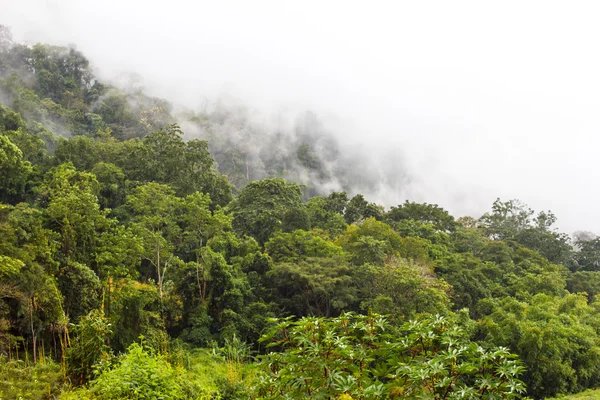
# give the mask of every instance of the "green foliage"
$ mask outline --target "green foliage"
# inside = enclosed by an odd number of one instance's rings
[[[259,243],[264,244],[270,237],[275,232],[283,229],[284,216],[292,210],[301,207],[301,191],[300,186],[294,183],[288,183],[281,179],[266,179],[259,181],[253,182],[244,188],[229,207],[233,214],[233,227],[239,233],[247,234],[255,238]]]
[[[100,205],[104,208],[115,208],[123,204],[125,199],[125,176],[121,168],[120,168],[114,164],[100,161],[94,165],[91,171],[96,177],[100,185],[99,196]]]
[[[357,291],[350,276],[351,268],[342,258],[308,258],[302,261],[291,263],[283,263],[274,265],[272,270],[267,273],[268,285],[277,293],[274,299],[288,313],[304,316],[312,315],[317,316],[333,316],[346,309],[353,306],[357,299],[356,295]]]
[[[123,351],[141,335],[145,336],[149,344],[160,349],[164,341],[163,325],[160,313],[160,299],[157,287],[127,279],[114,282],[110,296],[110,301],[108,313],[113,333],[110,346],[117,351]]]
[[[314,229],[320,229],[326,232],[328,232],[331,237],[335,237],[344,232],[347,225],[343,216],[344,209],[348,199],[343,197],[339,202],[337,199],[336,193],[332,193],[329,197],[325,197],[317,196],[313,197],[308,201],[306,206],[311,226]],[[342,196],[346,196],[344,192]]]
[[[66,265],[62,266],[57,277],[58,283],[58,287],[64,298],[63,309],[66,315],[73,321],[78,321],[80,317],[99,307],[101,300],[101,292],[102,290],[100,281],[96,274],[91,269],[84,265],[76,262],[68,262]]]
[[[352,264],[358,265],[369,263],[376,265],[383,265],[386,257],[391,255],[400,254],[404,244],[403,239],[388,225],[373,218],[369,218],[361,223],[348,226],[344,235],[340,236],[335,242],[351,255]]]
[[[373,218],[379,220],[383,219],[383,209],[375,204],[367,202],[362,194],[357,194],[346,204],[344,212],[344,218],[348,224],[355,223],[367,218]]]
[[[164,357],[157,355],[150,348],[134,343],[127,350],[126,354],[121,357],[113,368],[104,371],[93,382],[90,389],[96,398],[109,400],[114,399],[135,399],[139,400],[152,399],[171,399],[169,400],[196,398],[209,398],[210,394],[186,379],[184,368],[172,366]]]
[[[138,267],[144,253],[144,243],[142,238],[136,235],[132,229],[121,225],[102,233],[99,238],[97,246],[95,250],[95,263],[97,267],[97,271],[100,278],[113,277],[119,278],[124,277],[136,278],[138,275]]]
[[[508,240],[514,240],[527,247],[538,252],[551,261],[565,263],[570,261],[571,249],[568,236],[557,232],[551,228],[556,221],[556,216],[551,212],[540,212],[534,218],[534,211],[518,200],[502,202],[498,198],[493,205],[491,213],[484,214],[478,221],[478,225],[489,238]]]
[[[173,253],[174,248],[173,242],[180,234],[180,228],[173,216],[182,203],[182,199],[175,196],[173,191],[169,186],[151,182],[145,185],[137,187],[131,195],[127,196],[126,204],[132,215],[132,229],[136,236],[142,239],[143,247],[143,258],[149,262],[153,270],[146,275],[155,276],[162,299],[166,273],[173,265],[178,263],[178,259]]]
[[[315,236],[309,232],[301,230],[297,230],[290,233],[276,233],[265,245],[265,250],[275,262],[289,262],[296,261],[312,257],[332,257],[341,256],[343,252],[342,248],[318,236]]]
[[[529,393],[536,398],[543,398],[561,393],[577,392],[587,387],[593,387],[598,384],[600,377],[600,338],[597,332],[598,319],[596,308],[588,305],[585,296],[572,294],[559,298],[538,294],[528,303],[518,301],[512,298],[506,298],[493,305],[493,312],[482,320],[480,329],[487,339],[498,345],[507,346],[519,354],[528,368],[523,379],[528,383]]]
[[[573,400],[596,400],[600,399],[600,390],[593,390],[589,389],[585,391],[577,394],[571,395],[563,395],[556,397],[556,399]]]
[[[522,358],[528,370],[523,376],[534,398],[599,386],[597,367],[600,277],[600,240],[593,234],[578,233],[574,242],[554,228],[556,217],[549,211],[536,213],[518,201],[497,202],[480,218],[455,218],[438,205],[407,201],[387,211],[359,194],[321,192],[333,182],[343,190],[376,189],[367,160],[340,148],[312,113],[300,117],[292,134],[267,132],[241,107],[218,104],[209,111],[174,115],[168,101],[147,96],[140,88],[121,89],[103,83],[94,75],[87,59],[75,49],[43,45],[27,46],[14,43],[5,27],[0,28],[0,237],[0,351],[10,388],[7,397],[56,397],[61,384],[48,357],[60,362],[73,385],[88,381],[89,386],[62,394],[64,398],[99,398],[94,379],[101,373],[108,397],[137,386],[140,398],[158,393],[186,398],[233,398],[259,396],[247,386],[252,370],[246,351],[265,351],[258,342],[269,317],[342,316],[334,320],[310,319],[287,323],[302,345],[290,336],[279,344],[309,352],[282,353],[294,363],[278,366],[282,381],[276,383],[264,368],[259,374],[282,398],[305,397],[314,383],[311,397],[422,398],[495,397],[484,388],[502,390],[496,397],[509,396],[493,360],[503,363],[505,352],[481,353],[477,346],[507,345]],[[364,341],[377,317],[346,316],[345,311],[390,313],[368,346]],[[155,351],[135,347],[114,365],[106,355],[123,353],[141,334]],[[457,325],[473,326],[467,315],[478,320],[477,345],[463,333],[453,337]],[[160,387],[154,387],[144,367],[129,362],[145,360],[164,377]],[[316,368],[333,363],[336,353],[344,363],[332,374],[318,375]],[[128,389],[118,381],[118,370],[137,378]],[[189,140],[174,120],[178,120],[199,138]],[[213,354],[185,346],[222,347]],[[450,315],[450,322],[441,323],[430,314]],[[411,328],[401,324],[412,317],[422,320]],[[451,311],[467,308],[455,321]],[[245,351],[243,359],[232,355],[236,349]],[[422,338],[421,348],[414,347],[417,336]],[[308,383],[298,376],[311,372]],[[308,331],[318,340],[308,344]]]
[[[407,200],[405,203],[396,207],[391,207],[390,211],[385,214],[386,219],[391,222],[397,222],[409,220],[416,221],[422,223],[429,223],[437,230],[447,232],[453,232],[456,228],[456,224],[454,218],[447,211],[435,204],[419,203],[411,202]]]
[[[519,398],[525,386],[518,378],[524,369],[505,348],[486,350],[470,341],[454,318],[434,317],[405,324],[395,331],[385,318],[377,315],[364,316],[344,314],[335,319],[305,318],[293,323],[290,319],[276,321],[274,326],[261,340],[276,350],[262,357],[252,398],[270,399],[281,398],[355,398],[368,399],[391,398]]]
[[[7,360],[4,356],[0,356],[0,398],[5,399],[21,399],[42,400],[55,398],[60,392],[62,388],[62,376],[59,365],[50,360],[46,360],[35,365],[31,365],[19,360]]]
[[[588,239],[577,239],[576,244],[579,249],[574,256],[577,270],[590,271],[600,271],[600,238],[595,237]]]
[[[432,269],[425,263],[399,259],[395,259],[386,265],[382,266],[365,265],[361,267],[358,275],[355,279],[361,298],[361,309],[381,314],[385,313],[390,315],[390,321],[405,321],[423,313],[432,314],[446,314],[450,307],[449,293],[451,286],[436,278]]]
[[[106,217],[106,212],[100,209],[97,196],[99,184],[94,175],[84,172],[79,172],[70,164],[64,164],[52,169],[46,174],[45,181],[39,190],[38,204],[45,206],[45,215],[47,219],[49,228],[59,234],[61,238],[61,252],[67,257],[71,257],[78,262],[89,263],[93,260],[91,255],[97,243],[98,234],[108,227],[109,222]]]
[[[23,153],[11,140],[0,131],[0,201],[7,202],[13,202],[22,197],[28,177],[32,170],[29,162],[23,159]]]
[[[143,145],[138,152],[133,155],[138,161],[133,167],[133,179],[145,181],[155,181],[173,186],[180,196],[198,192],[208,193],[215,204],[225,206],[231,199],[231,189],[228,183],[213,167],[214,161],[209,152],[207,142],[195,139],[185,142],[182,137],[183,133],[177,125],[169,125],[164,128],[155,131],[145,137],[142,142]]]
[[[567,285],[568,290],[572,293],[585,293],[588,297],[589,302],[592,302],[596,300],[596,296],[600,293],[600,271],[579,271],[569,275]]]
[[[87,315],[81,318],[71,331],[75,335],[66,353],[66,360],[67,370],[73,383],[82,384],[94,377],[96,367],[109,359],[110,348],[107,344],[111,332],[109,323],[101,311],[93,310]]]

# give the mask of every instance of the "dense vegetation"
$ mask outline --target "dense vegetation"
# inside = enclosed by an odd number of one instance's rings
[[[173,114],[169,102],[103,83],[95,77],[86,58],[78,50],[39,44],[31,47],[13,43],[7,29],[0,27],[0,328],[0,398],[120,399],[305,398],[369,399],[390,398],[541,398],[598,387],[600,380],[600,239],[588,233],[572,238],[553,229],[556,218],[550,211],[536,213],[517,201],[496,201],[485,216],[456,218],[437,205],[406,202],[387,210],[354,191],[359,180],[368,187],[369,171],[348,158],[310,115],[292,135],[256,131],[224,107],[208,113]],[[208,140],[185,138],[181,128],[200,129]],[[327,192],[324,185],[334,177],[345,191]]]

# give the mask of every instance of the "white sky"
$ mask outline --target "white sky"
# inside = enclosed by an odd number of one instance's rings
[[[290,105],[337,117],[352,128],[337,134],[343,139],[376,143],[385,150],[398,145],[421,186],[418,200],[438,203],[456,213],[478,215],[489,209],[495,197],[520,199],[537,210],[552,209],[564,231],[585,230],[600,232],[600,169],[597,162],[600,126],[600,54],[598,50],[600,3],[592,1],[361,1],[254,1],[0,0],[0,24],[12,26],[16,39],[60,44],[75,43],[96,65],[101,76],[109,77],[125,70],[140,73],[149,91],[193,108],[227,90],[251,105],[267,111]],[[364,157],[377,158],[384,154],[370,151]]]

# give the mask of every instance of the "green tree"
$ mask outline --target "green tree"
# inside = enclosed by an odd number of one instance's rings
[[[106,218],[107,212],[100,210],[97,196],[99,184],[94,175],[84,172],[77,171],[72,165],[67,163],[52,169],[46,174],[44,183],[39,190],[38,204],[45,207],[44,213],[47,219],[49,228],[61,235],[61,252],[66,257],[71,257],[76,261],[89,264],[93,261],[93,253],[98,240],[99,233],[108,228],[110,221]]]
[[[344,212],[344,217],[347,223],[350,224],[354,223],[366,218],[374,218],[378,220],[383,219],[383,208],[373,203],[368,203],[361,194],[357,194],[347,203]]]
[[[287,183],[282,179],[276,178],[252,182],[241,191],[237,197],[229,206],[233,216],[233,227],[239,234],[247,234],[255,238],[260,244],[264,244],[275,232],[283,229],[284,216],[291,210],[301,208],[301,187],[294,183]]]
[[[146,337],[149,344],[158,349],[164,349],[164,343],[165,339],[163,319],[161,315],[162,309],[161,300],[157,287],[125,278],[115,281],[111,288],[111,313],[108,319],[111,325],[112,335],[110,345],[117,352],[123,352],[142,335]]]
[[[598,322],[595,309],[587,304],[587,296],[572,294],[558,298],[539,293],[528,302],[522,302],[508,297],[493,303],[493,312],[481,321],[480,328],[485,338],[497,345],[507,346],[521,357],[527,369],[523,377],[528,386],[530,395],[535,398],[543,398],[552,397],[558,394],[575,392],[597,385],[600,378],[600,342],[596,327]]]
[[[14,202],[22,197],[28,177],[32,170],[31,164],[23,159],[23,153],[8,137],[0,132],[0,201],[5,202]]]
[[[265,245],[265,252],[276,262],[291,262],[313,257],[334,257],[343,255],[342,248],[329,241],[304,230],[297,230],[289,233],[280,232],[275,234]]]
[[[353,264],[358,265],[365,263],[370,263],[376,265],[383,265],[386,257],[397,254],[400,254],[405,247],[405,243],[401,236],[388,225],[373,218],[369,218],[358,224],[349,225],[345,233],[337,239],[335,243],[341,246],[345,251],[349,253]]]
[[[64,312],[69,317],[71,321],[78,321],[80,317],[86,315],[92,310],[96,309],[100,306],[102,289],[101,283],[97,275],[87,266],[70,260],[67,264],[61,266],[57,279],[58,287],[64,298],[63,305]]]
[[[502,202],[498,199],[493,204],[491,213],[484,214],[478,221],[479,228],[491,239],[513,240],[533,250],[537,251],[552,262],[567,264],[572,264],[572,249],[568,235],[560,233],[552,228],[556,221],[556,216],[551,212],[539,212],[536,216],[533,210],[517,200]]]
[[[407,200],[405,203],[396,207],[391,207],[390,211],[386,213],[386,219],[391,222],[399,222],[405,220],[412,220],[424,223],[428,223],[434,226],[436,230],[447,232],[455,231],[456,225],[454,218],[447,211],[435,204],[421,203],[411,202]]]
[[[347,225],[343,216],[343,212],[345,205],[338,204],[325,197],[319,196],[315,196],[308,200],[306,207],[309,216],[310,224],[313,229],[320,229],[328,233],[332,237],[336,237],[345,231]],[[341,208],[340,212],[336,211]]]
[[[595,235],[589,238],[581,237],[576,240],[576,246],[578,250],[574,255],[576,268],[577,270],[590,271],[600,271],[600,237],[595,237]]]
[[[392,321],[403,321],[414,318],[423,313],[432,314],[447,314],[450,307],[449,293],[451,286],[436,277],[431,267],[425,263],[399,259],[394,259],[382,266],[365,265],[359,268],[359,272],[355,278],[361,300],[361,306],[363,310],[389,314]]]
[[[179,262],[178,258],[173,254],[174,244],[181,236],[181,229],[177,223],[176,214],[182,203],[182,199],[175,196],[173,191],[169,186],[151,182],[145,185],[137,187],[126,199],[126,206],[132,215],[132,228],[136,236],[142,239],[144,250],[144,258],[153,267],[161,298],[163,297],[163,290],[166,273],[170,267]]]
[[[357,300],[357,290],[353,283],[350,266],[341,257],[336,258],[308,258],[295,262],[286,262],[274,265],[271,271],[267,273],[269,285],[274,291],[275,295],[273,299],[288,313],[300,316],[331,316],[338,315],[341,311],[353,308]]]
[[[95,376],[94,368],[108,359],[110,352],[107,342],[111,333],[111,329],[110,324],[101,311],[97,310],[92,310],[89,314],[82,317],[77,325],[74,325],[71,331],[74,336],[66,353],[66,361],[67,369],[72,381],[80,385],[85,383]]]

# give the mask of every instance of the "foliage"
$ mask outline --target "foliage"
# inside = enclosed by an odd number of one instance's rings
[[[107,344],[111,332],[110,325],[104,315],[97,310],[93,310],[87,315],[81,318],[79,322],[71,331],[75,336],[66,352],[66,360],[67,370],[71,377],[71,380],[80,385],[86,382],[95,376],[95,369],[100,364],[108,360],[110,353],[110,348]]]
[[[401,259],[395,259],[383,266],[364,265],[356,279],[361,299],[361,309],[381,314],[385,313],[390,314],[390,319],[394,321],[402,321],[414,318],[420,313],[437,314],[446,314],[450,307],[450,302],[448,294],[450,290],[450,285],[436,278],[432,270],[427,264]]]
[[[493,353],[504,361],[507,352],[492,349],[504,345],[521,358],[527,369],[522,377],[534,398],[600,386],[597,369],[600,278],[600,239],[593,233],[577,233],[574,240],[556,229],[556,216],[550,211],[536,212],[517,200],[497,200],[484,216],[456,218],[438,205],[409,201],[386,210],[355,191],[377,192],[369,161],[336,142],[314,114],[301,115],[288,133],[258,125],[249,109],[225,103],[177,114],[167,101],[146,95],[135,82],[123,89],[101,82],[82,53],[71,47],[15,44],[7,28],[0,26],[0,347],[6,397],[55,397],[60,389],[64,398],[98,398],[102,387],[108,397],[129,393],[118,375],[135,377],[140,397],[169,392],[167,396],[225,398],[257,396],[248,383],[256,368],[252,355],[267,351],[258,340],[268,327],[268,318],[295,317],[282,323],[290,335],[264,360],[288,356],[294,362],[267,371],[262,363],[258,375],[269,388],[278,388],[280,397],[307,397],[301,386],[327,397],[434,397],[458,397],[482,390],[476,368],[488,367]],[[315,368],[336,363],[331,354],[364,360],[336,366],[338,375],[320,376]],[[386,319],[345,313],[389,313]],[[314,381],[289,383],[307,371]],[[450,356],[450,340],[462,349],[460,355]],[[130,347],[142,334],[146,338],[143,347]],[[153,383],[147,367],[162,376]],[[309,333],[315,334],[316,344],[304,341]],[[271,381],[274,372],[283,374],[279,382]],[[465,365],[465,373],[457,374],[458,365]]]
[[[156,287],[128,279],[122,279],[114,282],[110,296],[110,301],[109,321],[111,325],[113,334],[110,346],[117,351],[123,351],[141,335],[147,337],[147,344],[159,348],[163,345],[164,339],[163,324],[160,312],[161,311],[159,294]]]
[[[299,185],[286,182],[282,179],[266,179],[261,181],[253,182],[244,188],[230,206],[234,216],[233,226],[237,231],[254,237],[259,243],[264,244],[273,233],[283,229],[283,223],[284,215],[291,210],[301,207],[301,191]]]
[[[342,248],[329,241],[302,230],[297,230],[290,233],[276,233],[265,245],[265,250],[275,262],[286,262],[296,261],[312,257],[332,257],[341,256],[343,252]]]
[[[136,399],[140,400],[161,398],[162,399],[171,399],[210,398],[210,393],[187,380],[183,368],[172,366],[164,357],[154,354],[152,350],[134,342],[127,350],[127,353],[120,358],[114,367],[101,373],[91,386],[91,391],[98,399]]]
[[[5,399],[27,399],[38,400],[55,398],[60,392],[62,388],[62,376],[59,365],[50,360],[45,360],[42,362],[32,365],[20,360],[8,360],[4,357],[0,357],[0,398]]]
[[[29,174],[32,172],[30,163],[23,159],[23,152],[6,136],[0,133],[0,200],[7,202],[14,202],[23,191]]]
[[[475,343],[470,342],[456,320],[437,317],[407,323],[395,331],[386,319],[378,315],[363,316],[350,314],[343,314],[336,319],[305,318],[293,323],[290,319],[276,321],[274,326],[261,340],[277,350],[264,355],[260,364],[261,371],[257,376],[254,398],[356,398],[367,399],[390,398],[518,398],[525,385],[517,378],[523,369],[504,348],[485,350]]]
[[[391,207],[390,211],[386,213],[386,220],[397,222],[408,220],[417,221],[421,223],[429,223],[437,230],[450,232],[456,230],[456,224],[454,218],[447,211],[435,204],[419,203],[411,202],[407,200],[405,203],[396,207]]]
[[[495,305],[492,313],[482,321],[481,329],[486,338],[497,344],[507,346],[521,356],[528,369],[524,376],[529,385],[529,393],[538,399],[562,393],[576,392],[588,387],[593,387],[598,384],[600,377],[600,337],[596,330],[598,321],[595,306],[588,305],[585,296],[572,294],[561,298],[556,298],[539,293],[528,303],[520,302],[513,298],[506,298]]]
[[[276,292],[276,300],[285,311],[298,315],[332,316],[352,306],[357,300],[356,295],[357,290],[352,283],[350,266],[341,259],[337,258],[310,258],[296,263],[283,263],[275,265],[272,270],[267,273],[269,284]]]

